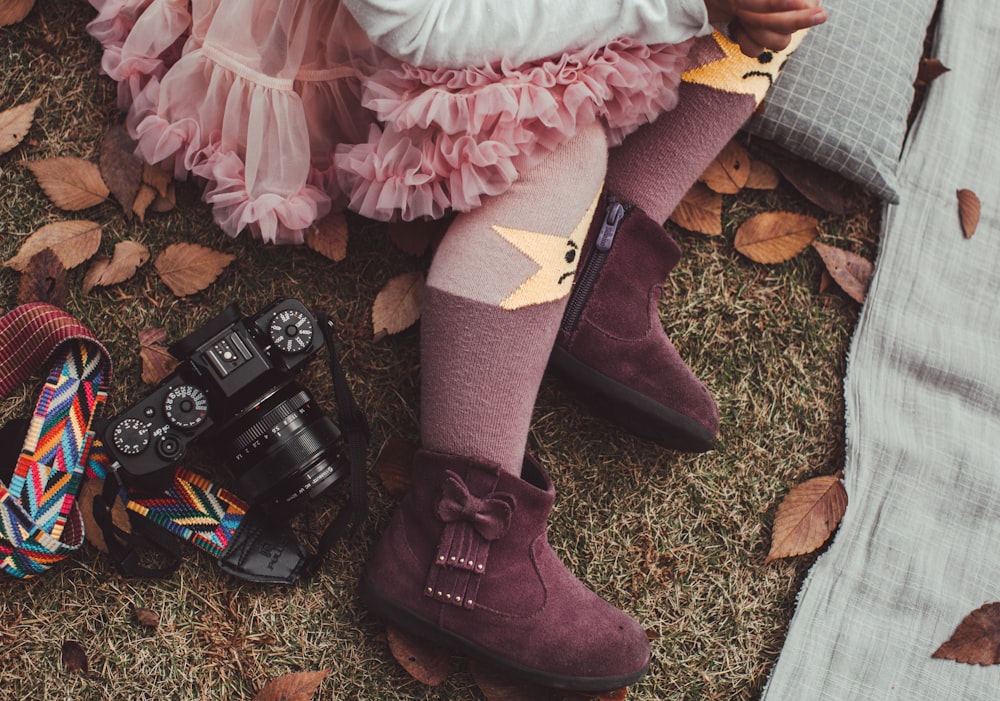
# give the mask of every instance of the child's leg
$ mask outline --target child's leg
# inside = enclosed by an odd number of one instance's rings
[[[551,481],[538,464],[523,453],[534,400],[566,304],[581,247],[599,195],[607,158],[603,128],[587,128],[523,176],[509,192],[456,219],[436,254],[425,292],[422,325],[422,447],[413,460],[411,486],[368,562],[360,587],[362,600],[379,616],[416,634],[447,643],[507,671],[545,685],[586,692],[628,686],[646,673],[650,646],[641,625],[588,589],[566,568],[546,542],[546,521],[556,495]]]
[[[595,280],[574,294],[572,319],[567,320],[553,353],[552,365],[596,397],[610,418],[633,432],[672,448],[702,452],[714,446],[719,428],[718,410],[708,391],[686,365],[661,326],[658,305],[663,281],[680,258],[680,250],[662,225],[699,176],[754,111],[793,46],[781,53],[748,57],[719,33],[699,39],[690,52],[693,68],[684,74],[677,107],[634,133],[609,154],[607,189],[616,199],[607,204],[614,236],[596,222],[586,245],[584,265],[589,269],[598,230],[605,245],[599,256],[600,277],[581,272],[580,277]]]
[[[427,280],[422,317],[422,362],[421,433],[425,449],[489,460],[516,474],[520,472],[534,401],[572,284],[580,252],[600,192],[606,164],[607,149],[603,129],[596,125],[584,130],[526,174],[504,195],[488,200],[480,208],[456,218],[437,251]]]

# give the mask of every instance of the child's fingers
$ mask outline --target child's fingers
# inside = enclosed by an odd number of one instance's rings
[[[736,9],[737,13],[747,12],[768,14],[792,11],[814,10],[818,8],[819,4],[819,0],[738,0]]]
[[[744,54],[751,57],[756,57],[765,52],[766,48],[752,37],[740,26],[736,25],[732,30],[732,38],[737,43]],[[782,50],[777,47],[773,50]]]
[[[737,18],[741,25],[752,33],[762,32],[789,35],[799,30],[809,28],[821,24],[826,21],[827,17],[825,10],[817,8],[802,9],[782,12],[764,13],[743,11],[737,12]]]

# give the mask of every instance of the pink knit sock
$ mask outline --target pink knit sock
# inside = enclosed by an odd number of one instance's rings
[[[570,291],[579,254],[602,187],[607,150],[603,129],[597,125],[583,130],[523,176],[504,195],[487,200],[480,208],[456,218],[435,254],[426,285],[421,322],[422,365],[421,428],[423,446],[427,449],[493,461],[512,474],[520,474],[535,399]]]
[[[609,152],[607,186],[619,198],[637,205],[657,222],[663,223],[710,163],[752,114],[770,86],[784,62],[801,40],[801,33],[795,37],[791,46],[782,52],[768,52],[756,58],[744,56],[738,47],[718,33],[697,40],[689,56],[691,68],[683,76],[676,108],[628,136],[621,145]]]

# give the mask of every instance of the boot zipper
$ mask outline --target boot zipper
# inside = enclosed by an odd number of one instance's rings
[[[594,247],[575,282],[561,325],[562,330],[569,333],[574,330],[604,265],[617,233],[629,210],[612,195],[607,194],[607,207],[604,219],[595,241]]]

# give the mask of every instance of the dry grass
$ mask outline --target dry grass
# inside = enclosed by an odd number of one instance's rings
[[[874,202],[859,196],[860,214],[831,218],[785,190],[740,196],[727,202],[727,235],[709,238],[674,230],[686,254],[668,282],[661,313],[673,340],[719,401],[723,422],[720,449],[699,457],[668,452],[629,436],[594,416],[566,386],[547,378],[542,387],[529,443],[551,472],[560,495],[551,522],[551,541],[570,566],[602,595],[636,615],[653,635],[654,662],[649,677],[630,691],[629,699],[748,699],[757,697],[780,647],[809,558],[764,565],[775,506],[791,486],[812,475],[832,473],[843,464],[842,375],[857,306],[838,293],[818,295],[819,261],[812,251],[784,265],[756,266],[732,250],[733,227],[757,210],[786,208],[821,216],[826,241],[873,254],[877,217]],[[353,592],[362,561],[393,504],[372,475],[373,514],[362,541],[339,546],[318,578],[293,587],[250,587],[220,573],[209,558],[191,551],[176,576],[156,583],[124,579],[90,546],[46,575],[27,582],[0,579],[0,699],[249,699],[270,678],[291,670],[331,669],[319,696],[349,699],[479,699],[462,659],[444,686],[432,690],[411,681],[389,656],[381,626],[359,607]],[[390,247],[379,228],[356,221],[346,262],[333,264],[305,249],[265,248],[247,237],[230,241],[215,228],[194,187],[181,187],[178,210],[145,223],[127,222],[111,203],[85,213],[104,225],[103,253],[123,238],[135,237],[156,252],[175,240],[197,241],[238,257],[209,291],[179,300],[147,269],[121,287],[81,294],[82,270],[73,271],[68,308],[107,340],[117,367],[110,407],[120,408],[140,394],[136,331],[146,326],[165,326],[171,339],[190,331],[232,300],[249,312],[278,295],[299,296],[314,308],[330,311],[339,324],[343,359],[372,424],[374,452],[391,436],[416,437],[418,359],[415,330],[373,344],[368,315],[375,293],[390,276],[427,265]],[[62,155],[93,157],[105,128],[118,119],[113,84],[97,74],[100,52],[83,27],[94,13],[85,2],[42,0],[21,26],[0,29],[0,110],[39,96],[44,99],[28,141],[0,159],[0,257],[10,258],[25,235],[47,221],[70,218],[50,206],[20,161]],[[66,673],[60,665],[59,647],[67,638],[83,642],[91,661],[88,675]],[[32,386],[0,402],[0,420],[30,412]],[[18,281],[16,273],[0,268],[0,309],[13,307]],[[154,610],[162,622],[153,632],[133,621],[135,606]],[[329,387],[325,370],[316,363],[304,382],[321,394]],[[321,506],[304,525],[318,527],[327,515]]]

